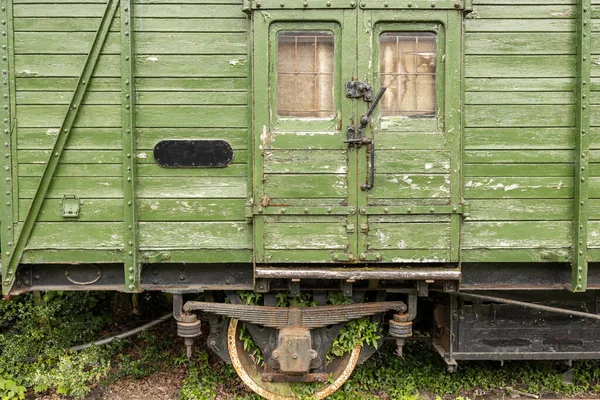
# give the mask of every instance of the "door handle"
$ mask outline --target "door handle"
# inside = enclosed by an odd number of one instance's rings
[[[366,191],[371,189],[374,187],[375,171],[375,139],[374,135],[375,133],[373,130],[371,139],[365,138],[364,143],[369,145],[369,159],[370,163],[369,174],[367,182],[361,185],[361,190]],[[366,113],[361,116],[360,125],[358,131],[361,138],[362,138],[362,132],[367,126],[369,122],[371,116],[374,110],[377,106],[386,91],[386,87],[382,86],[371,105]]]
[[[364,144],[371,144],[371,139],[364,137],[363,132],[368,125],[371,115],[381,99],[386,89],[384,85],[380,90],[368,109],[366,113],[361,116],[360,123],[357,129],[353,126],[347,126],[347,139],[342,142],[349,144],[349,147],[360,147]]]

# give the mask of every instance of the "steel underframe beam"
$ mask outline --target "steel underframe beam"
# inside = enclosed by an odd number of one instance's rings
[[[8,250],[3,253],[8,259],[6,263],[7,267],[3,268],[3,277],[2,286],[4,294],[8,294],[15,281],[15,273],[30,237],[59,162],[63,151],[77,117],[80,106],[87,90],[88,84],[99,59],[102,48],[107,38],[110,26],[115,15],[120,0],[108,0],[100,24],[80,75],[67,111],[61,125],[58,135],[36,191],[30,208],[25,218],[21,232],[12,251]]]
[[[591,49],[591,0],[579,0],[577,4],[578,17],[577,22],[577,84],[576,92],[577,96],[576,121],[576,145],[574,205],[573,244],[572,279],[572,292],[582,292],[586,290],[588,269],[587,260],[587,247],[589,198],[588,167],[589,161],[590,105]]]
[[[133,8],[130,0],[121,0],[120,10],[121,53],[121,119],[122,123],[123,171],[124,217],[124,247],[125,289],[129,292],[138,292],[140,288],[141,267],[139,262],[138,239],[137,209],[136,200],[136,183],[137,175],[136,171],[135,142],[135,68],[133,20]]]

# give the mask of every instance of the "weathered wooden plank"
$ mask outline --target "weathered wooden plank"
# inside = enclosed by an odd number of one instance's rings
[[[295,249],[287,250],[276,250],[268,249],[264,251],[264,258],[267,262],[288,263],[331,263],[333,259],[332,251],[328,249],[324,250]],[[338,252],[348,254],[347,250],[342,249]]]
[[[73,89],[77,82],[77,78],[54,78],[34,77],[16,78],[16,85],[17,91],[61,91]],[[94,77],[90,79],[88,92],[105,91],[118,91],[120,82],[119,78],[102,78]]]
[[[566,33],[552,33],[548,32],[540,33],[527,33],[525,36],[522,32],[498,33],[479,33],[467,33],[465,36],[465,54],[474,55],[474,54],[485,55],[532,55],[536,54],[545,55],[575,55],[576,38],[574,34]]]
[[[264,173],[269,174],[346,174],[348,170],[348,154],[347,150],[266,150],[263,152],[264,162]]]
[[[217,6],[214,4],[175,4],[169,3],[167,4],[136,4],[134,8],[133,14],[142,19],[149,18],[179,18],[183,19],[190,18],[243,18],[245,15],[242,10],[241,4],[226,4]]]
[[[474,19],[465,19],[465,32],[575,32],[575,19],[483,19],[476,18]]]
[[[503,150],[508,149],[518,150],[551,149],[561,149],[570,150],[574,148],[574,128],[541,128],[537,127],[525,128],[516,127],[512,128],[506,128],[499,127],[495,128],[468,128],[464,129],[464,145],[466,150],[477,149]],[[567,159],[570,155],[565,155],[556,162]],[[471,158],[467,158],[468,162],[475,162]]]
[[[166,76],[164,77],[136,77],[136,87],[139,92],[150,91],[232,91],[237,90],[242,91],[246,91],[248,87],[248,81],[246,77],[229,77],[225,78],[215,77],[210,77],[198,78],[181,76],[175,78]]]
[[[109,150],[64,150],[60,158],[61,163],[69,164],[106,163],[120,163],[122,160],[122,152]],[[26,164],[43,164],[47,162],[50,156],[50,150],[20,150],[18,153],[18,162]]]
[[[95,32],[100,24],[100,17],[27,17],[25,18],[14,18],[13,24],[15,32]],[[117,32],[120,22],[119,16],[116,15],[110,30]]]
[[[382,261],[402,264],[403,263],[446,263],[451,262],[449,245],[447,249],[409,249],[377,250],[377,253],[382,255]]]
[[[197,77],[219,77],[242,78],[247,77],[247,56],[243,55],[179,55],[157,56],[145,56],[137,57],[136,62],[137,77],[184,77],[188,78]],[[194,69],[190,69],[190,65],[194,65]]]
[[[489,248],[475,249],[461,249],[461,260],[464,262],[486,262],[493,263],[502,260],[505,262],[560,262],[564,263],[570,261],[572,250],[570,246],[563,248],[559,248],[521,249],[517,248],[505,249],[493,249]]]
[[[15,55],[15,74],[17,78],[34,77],[76,77],[80,75],[87,55]],[[94,71],[94,77],[103,78],[118,77],[120,73],[120,59],[118,55],[101,55]]]
[[[590,106],[590,108],[591,113],[590,118],[590,125],[596,127],[600,126],[600,116],[597,114],[600,114],[600,105],[594,105]]]
[[[588,222],[588,247],[599,248],[600,248],[600,221],[594,220]]]
[[[138,105],[241,105],[246,106],[248,102],[248,94],[244,91],[233,92],[229,91],[171,91],[173,92],[159,91],[148,92],[140,91],[136,103]]]
[[[23,105],[18,108],[19,115],[18,124],[19,128],[59,127],[66,112],[67,105],[46,105],[42,106],[34,105]],[[104,105],[82,105],[74,124],[75,127],[120,127],[120,107],[117,105],[110,106]]]
[[[191,33],[187,32],[183,33],[177,32],[160,33],[152,32],[139,32],[136,37],[136,54],[141,55],[188,54],[231,54],[244,55],[248,53],[248,41],[246,33],[230,33],[226,32],[212,33]],[[203,25],[206,23],[201,21],[199,23]]]
[[[265,175],[264,180],[264,192],[268,197],[273,198],[347,198],[347,178],[346,174],[333,175],[331,174],[315,174],[297,175],[288,174],[284,175]]]
[[[75,264],[92,263],[96,264],[111,263],[117,263],[122,262],[123,257],[123,253],[122,249],[114,249],[110,248],[102,249],[94,248],[96,249],[43,249],[25,250],[21,260],[21,264]]]
[[[325,249],[332,250],[339,250],[346,249],[349,240],[345,225],[346,223],[345,218],[336,218],[332,217],[332,223],[312,222],[307,218],[307,223],[285,223],[285,222],[269,224],[265,224],[264,243],[264,248],[271,250],[297,250],[306,249],[321,250]]]
[[[123,195],[121,178],[115,177],[87,177],[83,179],[80,177],[57,177],[53,179],[46,198],[61,198],[65,195],[75,195],[81,198],[119,198]],[[19,197],[28,199],[33,198],[38,186],[40,178],[34,177],[23,177],[19,179]]]
[[[500,163],[530,163],[534,164],[539,163],[569,163],[573,162],[573,151],[569,150],[545,150],[541,151],[529,150],[469,150],[464,153],[464,164],[485,163],[493,164]]]
[[[468,203],[470,207],[470,214],[467,221],[514,221],[529,220],[562,221],[570,221],[573,217],[573,199],[500,199],[486,200],[470,199]]]
[[[491,178],[481,177],[472,177],[466,178],[464,185],[464,199],[479,198],[502,198],[506,199],[515,198],[526,198],[557,199],[572,198],[573,194],[573,177],[529,177],[512,176],[508,177],[495,177]]]
[[[138,128],[136,132],[137,134],[137,149],[151,150],[160,140],[173,139],[175,140],[188,139],[202,140],[207,139],[219,139],[227,141],[235,150],[244,149],[248,147],[248,134],[247,129],[223,128],[204,129],[190,128]],[[238,161],[236,156],[236,162]]]
[[[17,91],[16,95],[17,105],[68,105],[72,96],[72,92],[64,91]],[[81,104],[88,105],[119,105],[120,101],[119,91],[112,92],[106,91],[98,92],[88,91]]]
[[[504,105],[491,107],[480,105],[467,105],[465,108],[465,126],[470,127],[569,127],[574,126],[574,106],[566,105]]]
[[[92,150],[117,150],[121,148],[120,131],[118,128],[73,128],[71,132],[68,143],[66,147],[69,150],[81,149]],[[19,150],[33,150],[37,149],[50,150],[55,142],[59,128],[19,128],[17,136],[17,146]]]
[[[15,32],[15,54],[87,54],[94,39],[96,34],[95,32]],[[120,54],[120,49],[119,34],[116,32],[110,32],[102,49],[102,54]]]
[[[378,174],[409,173],[425,173],[429,174],[438,173],[449,173],[450,167],[450,152],[445,151],[425,150],[413,151],[415,150],[383,150],[377,147],[376,171]]]
[[[369,231],[367,240],[372,250],[378,250],[382,249],[391,250],[422,249],[445,249],[450,247],[450,223],[405,223],[401,224],[389,223],[369,223]]]
[[[114,222],[123,221],[123,199],[80,199],[80,214],[76,221],[79,222]],[[60,199],[46,199],[42,207],[39,215],[37,221],[44,222],[63,222],[71,220],[62,216]],[[19,203],[19,214],[22,220],[26,215],[31,203],[31,199],[22,199]]]
[[[325,149],[329,149],[333,150],[338,149],[346,149],[347,145],[342,142],[341,133],[328,131],[330,132],[267,132],[268,138],[266,142],[267,146],[263,146],[263,148],[280,149],[309,149],[307,148],[318,150]]]
[[[552,56],[544,55],[527,56],[523,55],[507,56],[496,56],[468,55],[464,57],[465,61],[465,77],[472,78],[570,78],[575,76],[575,62],[574,57],[556,55]]]
[[[558,91],[552,92],[548,91],[538,92],[529,91],[525,92],[514,91],[494,92],[465,92],[465,104],[474,105],[556,105],[568,105],[575,104],[575,94],[571,91]]]
[[[59,223],[53,222],[37,222],[27,245],[27,249],[83,249],[103,248],[120,249],[123,245],[123,229],[122,224],[111,222],[102,223],[94,222],[63,222]]]
[[[165,168],[155,164],[138,164],[138,176],[155,177],[172,177],[176,178],[199,177],[246,177],[248,168],[246,164],[232,164],[224,168]]]
[[[526,91],[541,92],[551,92],[556,91],[558,92],[571,91],[575,83],[575,78],[508,78],[496,77],[494,78],[468,78],[464,80],[464,87],[466,92],[480,91],[487,92],[522,92]]]
[[[385,134],[377,136],[376,141],[377,151],[382,150],[441,150],[446,148],[446,138],[444,132],[398,132],[386,131]]]
[[[501,177],[512,176],[541,177],[545,176],[552,177],[572,177],[574,174],[574,164],[553,164],[545,163],[543,164],[466,164],[463,168],[463,175],[466,177]]]
[[[215,249],[181,249],[169,248],[167,251],[158,249],[144,249],[141,253],[143,259],[148,262],[152,262],[154,258],[158,262],[164,262],[164,255],[168,256],[168,262],[173,263],[179,263],[183,264],[190,263],[215,264],[234,263],[247,263],[252,262],[252,250],[248,249],[229,249],[225,250]]]
[[[137,108],[137,126],[144,128],[147,127],[176,127],[221,128],[225,127],[232,128],[243,128],[247,127],[248,121],[248,106],[209,106],[205,105],[191,106],[177,106],[139,105]]]
[[[183,249],[187,248],[196,249],[251,249],[251,225],[244,222],[139,222],[138,227],[140,249],[163,249],[176,248]]]
[[[76,8],[72,4],[62,3],[64,4],[56,3],[52,4],[15,4],[13,8],[13,14],[15,18],[26,17],[99,17],[103,15],[104,8],[104,4],[100,3],[79,4]]]
[[[450,196],[450,179],[449,175],[417,174],[377,174],[374,188],[370,190],[369,197],[371,200],[384,198],[401,199],[447,198]]]
[[[247,18],[226,18],[216,18],[212,19],[208,18],[150,18],[134,18],[134,27],[136,32],[177,32],[181,31],[188,32],[247,32],[249,29],[249,23]]]
[[[59,177],[61,176],[66,177],[114,177],[122,176],[122,164],[60,164],[57,168],[54,176]],[[19,164],[18,169],[19,177],[41,177],[45,167],[45,164]]]
[[[480,19],[504,19],[508,18],[513,19],[567,19],[576,17],[576,7],[572,4],[550,4],[544,1],[534,5],[530,4],[525,5],[519,4],[518,6],[512,5],[476,5],[474,8],[475,15]]]
[[[495,221],[491,222],[464,222],[462,229],[462,248],[466,249],[483,248],[533,248],[546,247],[553,248],[570,246],[572,226],[572,221]]]
[[[247,194],[246,181],[248,180],[244,177],[193,177],[187,178],[184,185],[180,180],[165,177],[139,177],[137,197],[140,198],[246,198]]]
[[[245,199],[178,199],[148,198],[148,199],[138,199],[139,221],[245,221]]]

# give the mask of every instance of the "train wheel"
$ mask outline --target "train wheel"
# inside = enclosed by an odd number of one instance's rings
[[[282,382],[272,383],[262,381],[261,374],[264,370],[262,366],[257,365],[244,348],[243,343],[239,340],[241,324],[235,319],[230,319],[227,335],[228,352],[233,365],[238,375],[247,386],[256,393],[269,400],[291,400],[305,397],[297,394],[298,390],[294,390],[294,385],[320,385],[309,395],[310,398],[323,399],[336,391],[343,385],[353,372],[357,364],[361,349],[360,344],[350,353],[340,358],[334,359],[332,363],[327,366],[326,371],[331,377],[328,383],[296,383]]]

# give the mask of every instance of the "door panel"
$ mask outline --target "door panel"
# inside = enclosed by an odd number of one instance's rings
[[[358,9],[342,9],[273,12],[268,18],[254,18],[253,114],[254,144],[253,218],[256,263],[438,263],[457,262],[462,207],[460,191],[460,81],[461,11],[450,10],[390,12]],[[383,83],[390,86],[363,132],[365,140],[360,143],[344,143],[355,135],[363,115],[372,103],[360,97],[346,96],[345,85],[348,81],[366,82],[372,86],[374,96]]]
[[[333,10],[327,13],[303,13],[307,20],[290,21],[285,12],[272,14],[274,19],[254,19],[255,37],[255,57],[263,66],[255,66],[254,97],[257,104],[255,111],[255,181],[254,185],[256,261],[260,263],[316,262],[320,263],[353,258],[357,240],[355,225],[356,213],[350,213],[356,202],[356,179],[348,178],[355,175],[357,153],[348,151],[343,142],[342,128],[352,116],[352,103],[342,94],[343,81],[354,74],[356,14],[356,10]],[[257,86],[257,76],[262,77],[267,86]],[[266,49],[256,38],[264,34]],[[265,60],[260,55],[270,54]]]
[[[459,188],[453,180],[453,174],[459,175],[458,158],[460,153],[457,141],[452,138],[460,133],[460,119],[448,119],[449,98],[458,96],[459,91],[447,92],[446,77],[450,71],[453,77],[459,76],[459,63],[448,63],[446,51],[449,37],[460,33],[460,26],[448,25],[448,11],[437,11],[437,19],[428,16],[426,21],[413,23],[415,14],[409,15],[365,11],[362,23],[371,27],[370,34],[358,39],[359,47],[363,48],[362,54],[368,55],[369,63],[360,63],[359,74],[369,80],[375,89],[384,85],[388,88],[367,134],[375,146],[375,176],[372,189],[359,192],[360,213],[359,224],[367,230],[358,236],[359,255],[363,260],[398,263],[413,262],[433,263],[458,261],[458,256],[453,255],[453,242],[458,240],[456,225],[460,220],[454,217],[453,204],[459,204]],[[360,179],[368,182],[371,165],[370,151],[365,151],[358,165],[364,170]],[[460,36],[452,39],[460,41]]]

